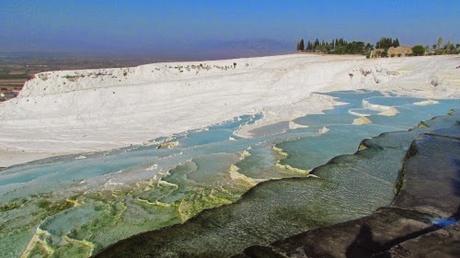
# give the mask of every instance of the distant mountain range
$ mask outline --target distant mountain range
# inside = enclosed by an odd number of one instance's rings
[[[211,41],[206,41],[202,42],[191,47],[197,50],[196,54],[211,58],[221,58],[244,57],[268,55],[278,54],[282,54],[292,52],[293,47],[291,43],[268,39],[259,39],[255,40],[241,40],[223,41],[219,40]]]

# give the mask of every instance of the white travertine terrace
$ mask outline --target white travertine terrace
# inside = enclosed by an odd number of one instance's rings
[[[158,137],[204,127],[246,114],[264,113],[264,118],[253,125],[241,128],[237,134],[246,137],[251,137],[250,131],[256,127],[282,121],[287,121],[306,114],[319,113],[338,104],[332,97],[317,94],[313,92],[366,89],[431,99],[444,98],[458,98],[460,94],[460,69],[455,69],[460,63],[460,56],[438,56],[374,59],[366,59],[360,56],[346,56],[293,54],[277,56],[216,61],[159,63],[127,68],[47,72],[38,74],[26,84],[18,97],[0,104],[0,167],[12,165],[55,155],[106,150],[134,144],[141,144]],[[434,79],[438,82],[436,86],[431,83]]]

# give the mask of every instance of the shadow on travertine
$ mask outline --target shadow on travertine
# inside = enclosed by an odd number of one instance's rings
[[[422,135],[412,143],[401,174],[402,186],[392,205],[387,208],[381,208],[371,215],[360,219],[336,225],[309,231],[274,243],[267,247],[254,246],[246,249],[239,257],[298,257],[321,258],[367,258],[440,257],[460,257],[460,227],[458,223],[460,216],[460,143],[460,126],[458,123],[448,130],[445,129]]]

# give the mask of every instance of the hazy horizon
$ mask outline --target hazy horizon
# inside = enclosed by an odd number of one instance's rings
[[[63,2],[54,0],[35,1],[1,0],[0,6],[0,52],[24,52],[67,53],[97,55],[150,56],[162,59],[193,59],[199,57],[226,57],[284,53],[294,50],[296,41],[301,38],[310,39],[318,38],[328,40],[335,38],[344,38],[348,40],[359,40],[375,43],[381,36],[398,37],[402,44],[433,44],[440,35],[447,41],[460,41],[460,20],[456,16],[460,6],[460,1],[445,0],[441,1],[418,1],[414,0],[400,1],[341,1],[333,0],[317,2],[303,1],[281,1],[271,0],[262,2],[237,0],[229,2],[200,0],[196,1],[111,1],[109,5],[104,1],[67,1]]]

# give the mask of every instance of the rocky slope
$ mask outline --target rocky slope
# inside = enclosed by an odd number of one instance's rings
[[[401,187],[392,204],[388,207],[378,209],[374,214],[360,219],[302,233],[274,243],[268,246],[253,246],[246,249],[242,254],[235,256],[241,258],[299,257],[318,258],[322,257],[341,258],[381,257],[389,258],[418,257],[460,257],[460,226],[458,222],[460,214],[460,127],[458,123],[454,126],[422,134],[413,142],[408,152],[401,175]]]

